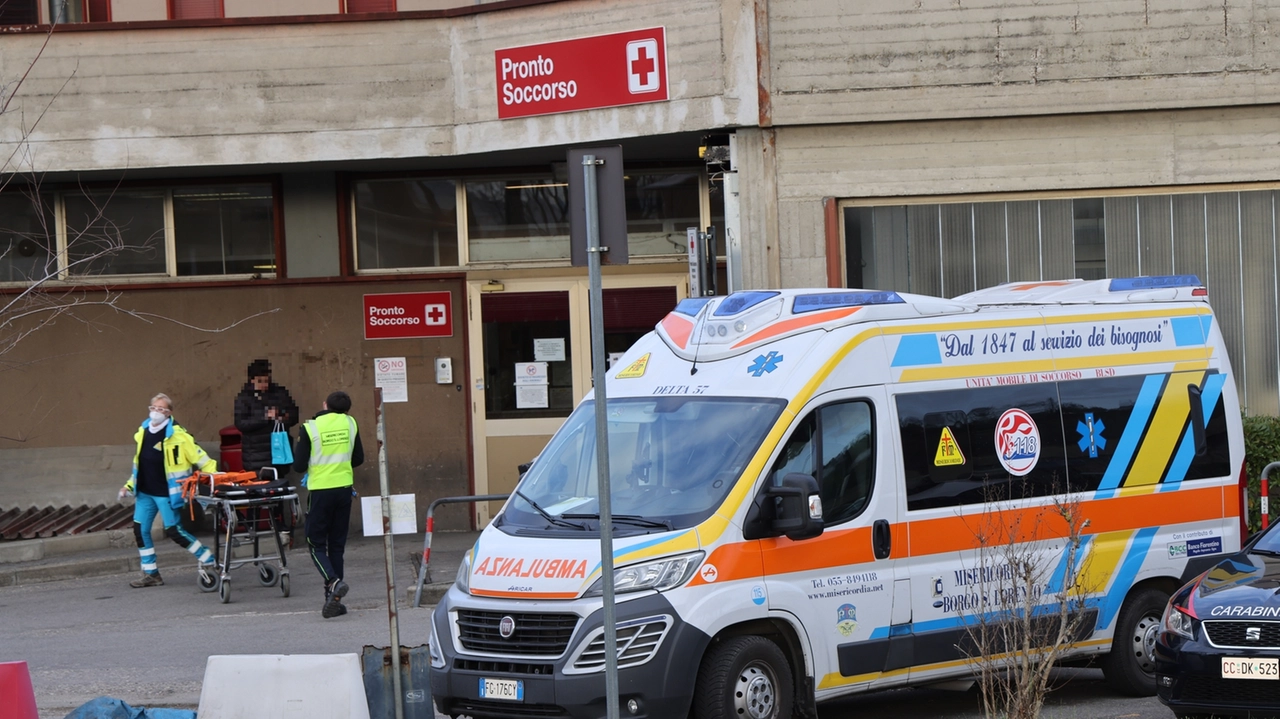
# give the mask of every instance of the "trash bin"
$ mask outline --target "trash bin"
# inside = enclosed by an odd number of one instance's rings
[[[415,647],[400,647],[401,691],[404,696],[403,719],[435,719],[435,714],[429,688],[429,674],[430,658],[427,644]],[[365,690],[371,719],[395,719],[395,702],[392,659],[390,647],[376,647],[367,644],[362,651],[361,657]]]
[[[219,432],[220,438],[220,448],[218,462],[219,470],[226,472],[236,472],[243,471],[242,456],[242,441],[241,432],[233,425],[222,428]]]

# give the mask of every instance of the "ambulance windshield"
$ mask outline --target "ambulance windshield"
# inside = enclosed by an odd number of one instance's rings
[[[698,397],[621,398],[608,401],[611,507],[616,535],[657,532],[694,526],[714,512],[734,485],[786,404],[782,399]],[[506,531],[567,533],[599,531],[594,402],[586,402],[573,413],[524,476],[502,516],[500,524]]]

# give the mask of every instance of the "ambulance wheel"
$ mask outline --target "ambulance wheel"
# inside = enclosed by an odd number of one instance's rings
[[[282,574],[279,578],[279,586],[282,592],[282,596],[286,598],[290,596],[290,578],[288,574]]]
[[[207,570],[199,569],[197,573],[198,585],[202,592],[209,593],[217,590],[219,585],[219,576],[215,570]]]
[[[1127,598],[1120,611],[1110,652],[1101,661],[1104,677],[1113,690],[1129,696],[1152,696],[1156,694],[1156,685],[1154,648],[1164,610],[1170,595],[1159,589],[1147,588],[1138,591]]]
[[[261,585],[265,587],[270,587],[275,586],[280,577],[279,573],[273,565],[267,564],[260,564],[258,567],[258,580]]]
[[[222,604],[229,603],[231,595],[231,583],[229,580],[225,580],[220,583],[219,590],[219,596]]]
[[[705,657],[698,673],[694,703],[694,719],[786,719],[792,716],[794,686],[791,669],[784,654],[772,641],[760,636],[740,636],[726,639],[711,648]]]

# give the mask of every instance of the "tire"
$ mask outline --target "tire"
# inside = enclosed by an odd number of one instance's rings
[[[791,719],[794,701],[794,686],[792,672],[785,655],[772,641],[760,636],[741,636],[729,638],[713,646],[704,658],[698,673],[693,706],[695,719]]]
[[[1131,696],[1146,697],[1156,695],[1156,683],[1153,651],[1162,616],[1170,595],[1159,589],[1147,588],[1138,591],[1127,598],[1120,611],[1110,652],[1100,664],[1107,682],[1116,692]]]
[[[219,576],[216,569],[208,571],[202,569],[198,569],[197,574],[198,585],[201,591],[207,593],[213,592],[217,590],[219,586]]]
[[[225,604],[229,603],[231,595],[231,583],[229,580],[225,580],[220,583],[219,590],[219,595],[221,603]]]
[[[279,579],[280,575],[277,569],[272,564],[259,564],[257,573],[259,583],[265,587],[270,587],[275,586]]]
[[[279,586],[282,593],[282,596],[286,598],[290,596],[290,578],[288,574],[281,574],[279,578]]]

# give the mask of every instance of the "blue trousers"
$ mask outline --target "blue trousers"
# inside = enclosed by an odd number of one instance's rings
[[[155,551],[151,536],[151,528],[157,515],[161,516],[166,535],[176,543],[189,551],[202,565],[213,562],[212,551],[180,526],[178,513],[170,504],[169,498],[150,495],[139,492],[136,497],[134,516],[134,533],[140,556],[140,561],[143,572],[150,574],[159,574]]]

